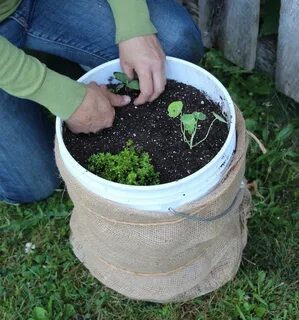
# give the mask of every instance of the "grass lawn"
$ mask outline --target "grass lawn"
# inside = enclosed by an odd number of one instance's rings
[[[240,270],[234,280],[217,291],[189,302],[163,305],[132,301],[103,286],[89,275],[85,269],[73,255],[69,242],[69,221],[72,204],[65,192],[59,191],[47,200],[33,205],[11,206],[0,204],[0,320],[32,319],[37,320],[60,319],[64,320],[103,319],[145,320],[212,319],[299,319],[299,216],[298,205],[299,191],[296,187],[296,179],[298,187],[298,147],[299,109],[297,104],[275,91],[272,82],[262,75],[247,72],[225,61],[218,52],[209,52],[202,64],[224,83],[243,112],[246,119],[247,128],[262,140],[268,151],[264,156],[256,144],[252,141],[249,149],[247,167],[247,178],[252,185],[253,199],[252,217],[249,221],[249,238]],[[25,253],[25,243],[34,243],[35,249],[30,253]]]

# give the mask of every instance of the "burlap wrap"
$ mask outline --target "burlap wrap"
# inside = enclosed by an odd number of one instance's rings
[[[247,240],[246,219],[249,211],[250,195],[243,180],[244,176],[247,145],[247,137],[243,117],[237,109],[237,148],[232,162],[221,182],[214,191],[202,199],[176,209],[177,212],[155,212],[135,210],[97,196],[80,185],[67,170],[62,162],[57,143],[55,147],[56,161],[62,177],[66,184],[70,196],[74,203],[74,208],[71,219],[71,242],[75,254],[95,277],[107,286],[130,298],[163,303],[188,300],[215,290],[233,278],[237,271],[241,260],[242,252]]]

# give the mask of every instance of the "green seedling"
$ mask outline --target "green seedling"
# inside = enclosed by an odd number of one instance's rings
[[[188,144],[189,148],[191,149],[197,146],[206,140],[215,121],[219,121],[222,122],[227,123],[225,119],[212,111],[214,118],[209,127],[207,133],[203,139],[195,143],[194,140],[197,132],[198,126],[198,122],[206,120],[206,116],[203,112],[184,113],[182,112],[183,108],[183,104],[182,101],[173,101],[168,107],[168,115],[172,118],[180,117],[181,133],[182,131],[184,141]]]
[[[131,80],[130,80],[126,74],[121,72],[114,72],[113,74],[116,80],[120,81],[121,83],[116,86],[115,91],[115,92],[119,92],[121,89],[125,87],[134,90],[140,90],[139,82],[140,81],[135,79]]]

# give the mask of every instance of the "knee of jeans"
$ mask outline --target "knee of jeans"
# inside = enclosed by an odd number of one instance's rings
[[[186,20],[175,21],[174,26],[170,28],[165,36],[165,40],[162,40],[162,45],[164,42],[164,48],[167,55],[183,59],[193,63],[199,63],[204,54],[204,49],[202,41],[201,33],[199,29],[191,19],[187,23]]]
[[[35,186],[33,186],[29,194],[28,192],[25,199],[24,197],[24,203],[31,203],[43,200],[51,196],[58,187],[60,183],[60,180],[58,175],[53,176],[53,175],[49,176],[44,179],[43,180],[39,188]]]
[[[61,182],[61,180],[58,175],[47,174],[37,180],[24,181],[24,183],[20,183],[10,186],[6,185],[4,188],[0,186],[0,201],[10,204],[21,204],[32,203],[43,200],[49,197],[58,187]]]

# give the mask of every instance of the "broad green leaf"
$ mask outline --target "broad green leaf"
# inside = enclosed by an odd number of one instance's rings
[[[193,114],[195,118],[195,119],[203,121],[204,120],[206,120],[206,115],[204,113],[200,112],[193,112]]]
[[[215,118],[221,122],[226,123],[228,122],[222,117],[214,112],[212,112]]]
[[[181,120],[183,124],[184,128],[190,135],[194,132],[196,125],[197,122],[193,114],[183,114],[181,118]]]
[[[185,130],[187,131],[189,135],[192,135],[195,129],[195,126],[187,125],[189,126],[185,126]]]
[[[181,114],[183,108],[183,104],[182,101],[175,101],[171,103],[170,103],[168,107],[168,115],[173,118],[174,118]]]
[[[243,304],[243,308],[244,308],[246,312],[249,312],[255,307],[247,302],[244,302]]]
[[[196,120],[193,114],[183,114],[181,118],[181,122],[182,121],[184,125],[194,125],[196,124]]]
[[[289,124],[278,133],[275,140],[280,142],[286,140],[294,131],[294,126],[290,124]]]
[[[267,311],[267,309],[265,307],[261,306],[257,307],[255,309],[256,316],[259,316],[257,317],[262,318],[265,314]]]
[[[127,85],[128,88],[135,90],[140,90],[139,81],[137,80],[131,80]]]
[[[116,79],[120,81],[125,84],[127,84],[129,81],[129,79],[125,73],[119,72],[114,72],[113,74],[115,78]]]
[[[33,311],[33,316],[34,320],[49,320],[48,312],[43,308],[41,307],[35,307]]]

